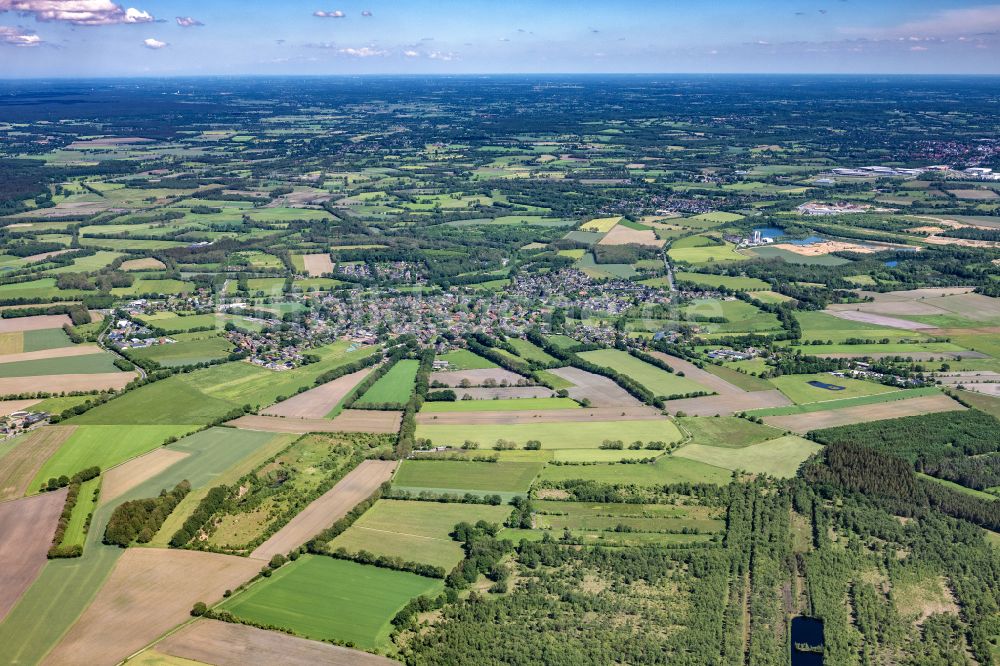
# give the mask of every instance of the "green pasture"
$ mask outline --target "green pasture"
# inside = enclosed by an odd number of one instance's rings
[[[668,372],[632,356],[628,353],[617,349],[605,349],[579,353],[580,357],[592,363],[610,368],[631,378],[651,391],[654,395],[665,396],[703,391],[707,389],[689,379]]]
[[[817,373],[805,375],[785,375],[773,378],[769,380],[775,387],[796,404],[800,404],[829,401],[895,392],[900,389],[872,382],[842,377],[836,377],[827,373]],[[817,381],[836,386],[844,387],[842,391],[810,386],[809,381]]]
[[[632,484],[642,486],[659,486],[669,484],[694,483],[707,483],[719,485],[726,485],[732,480],[732,474],[730,470],[717,466],[672,455],[666,455],[658,458],[654,463],[642,463],[546,466],[539,475],[539,480],[557,483],[570,480],[579,479],[609,484]]]
[[[740,470],[756,474],[766,474],[781,478],[793,477],[803,461],[821,449],[820,445],[800,437],[789,435],[764,442],[737,448],[692,444],[681,448],[673,455],[683,458],[731,470]]]
[[[380,378],[360,397],[355,406],[360,408],[367,404],[397,403],[404,404],[408,401],[412,392],[419,365],[419,361],[406,359],[397,362],[387,373]]]
[[[498,462],[494,463],[470,461],[436,460],[404,460],[399,467],[393,479],[393,486],[409,489],[450,489],[450,492],[474,491],[489,492],[487,491],[522,493],[526,491],[545,463],[525,462]]]
[[[523,447],[527,440],[540,440],[543,449],[597,449],[606,440],[621,440],[628,444],[637,441],[679,441],[683,438],[672,421],[665,420],[604,421],[559,422],[547,423],[523,423],[507,425],[445,425],[417,424],[416,437],[430,439],[435,446],[460,446],[467,440],[480,443],[482,449],[489,449],[499,439],[515,442],[518,447]]]

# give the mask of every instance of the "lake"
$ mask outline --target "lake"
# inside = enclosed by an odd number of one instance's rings
[[[822,666],[823,662],[824,630],[822,620],[803,616],[798,616],[791,619],[791,666]],[[800,648],[808,648],[804,650]]]

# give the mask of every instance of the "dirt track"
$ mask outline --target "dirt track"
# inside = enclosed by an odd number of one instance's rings
[[[0,593],[0,622],[4,618],[27,588],[31,585],[47,561],[46,555],[56,528],[56,524],[64,506],[67,490],[60,490],[11,502],[0,503]]]
[[[64,391],[84,391],[95,390],[120,389],[137,377],[136,373],[130,372],[117,372],[113,373],[77,374],[52,375],[23,377],[0,378],[0,395],[11,395],[23,393],[27,384],[34,391],[57,393]]]
[[[261,413],[267,416],[280,416],[291,418],[322,419],[359,383],[371,372],[373,368],[367,368],[344,376],[315,388],[299,394],[265,409]]]
[[[306,273],[311,276],[320,276],[334,271],[334,266],[329,253],[323,254],[310,254],[302,256]]]
[[[687,378],[704,387],[721,395],[744,395],[746,391],[711,373],[698,367],[689,361],[657,351],[650,351],[650,355],[663,361],[672,367],[676,371],[683,372]]]
[[[201,619],[170,636],[154,647],[156,651],[173,656],[216,666],[272,666],[279,663],[285,666],[313,666],[320,664],[331,666],[398,666],[399,662],[387,658],[337,646],[243,625],[233,624],[213,620]]]
[[[489,379],[495,380],[498,384],[505,379],[509,385],[515,385],[520,380],[524,380],[522,376],[502,368],[495,368],[491,369],[482,369],[458,371],[451,371],[433,372],[430,376],[430,382],[439,382],[449,386],[458,387],[462,380],[467,379],[472,386],[478,386]]]
[[[353,410],[344,411],[334,419],[293,419],[265,416],[248,415],[230,422],[228,424],[241,429],[285,433],[333,432],[353,432],[394,433],[399,431],[402,416],[399,411]]]
[[[107,471],[102,482],[100,500],[102,504],[109,502],[145,481],[155,476],[190,454],[184,452],[172,450],[161,447],[146,454],[133,459]]]
[[[418,424],[431,425],[509,425],[516,424],[602,421],[661,420],[665,418],[657,409],[646,407],[604,407],[600,408],[565,409],[557,410],[465,412],[443,413],[418,413],[416,419]]]
[[[569,396],[575,399],[588,399],[593,407],[612,407],[635,408],[642,407],[643,404],[613,381],[605,377],[572,367],[565,367],[548,371],[574,384],[574,388],[568,389]]]
[[[340,480],[335,486],[309,505],[280,530],[259,546],[250,554],[250,558],[267,561],[275,554],[285,554],[301,545],[344,516],[355,506],[368,497],[383,483],[391,478],[396,466],[396,461],[386,461],[366,460]]]
[[[71,324],[70,318],[66,315],[38,315],[35,316],[0,319],[0,333],[22,331],[29,331],[56,328],[60,328],[65,324]]]
[[[28,486],[46,461],[53,455],[75,430],[77,426],[45,426],[33,430],[22,436],[23,438],[0,462],[0,501],[20,498],[28,490]],[[10,443],[4,443],[0,446],[9,447]]]
[[[858,423],[965,409],[959,403],[944,395],[934,395],[882,403],[793,415],[763,417],[764,422],[769,425],[802,434],[808,431]]]
[[[104,353],[102,349],[95,344],[82,344],[69,347],[56,348],[29,352],[24,352],[12,354],[8,354],[0,356],[0,363],[6,363],[82,356]]]
[[[107,580],[91,604],[42,663],[55,665],[76,664],[115,664],[139,650],[165,632],[190,618],[190,610],[196,601],[213,603],[221,598],[224,591],[245,582],[260,570],[260,562],[240,557],[195,551],[130,548],[121,557]]]
[[[680,410],[691,416],[697,416],[732,415],[742,411],[765,408],[786,406],[792,403],[776,389],[767,391],[745,392],[738,395],[720,395],[674,400],[668,401],[665,406],[670,413],[675,414]]]

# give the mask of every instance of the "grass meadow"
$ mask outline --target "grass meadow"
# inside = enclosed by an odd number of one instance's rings
[[[445,489],[449,492],[459,492],[466,491],[522,493],[526,491],[545,463],[539,462],[498,462],[494,463],[469,461],[435,460],[403,460],[393,479],[393,485],[400,488],[417,490],[421,489],[438,490]]]
[[[658,441],[670,442],[682,440],[682,435],[672,421],[663,420],[554,422],[550,423],[526,423],[507,425],[443,425],[417,424],[416,437],[430,439],[435,446],[461,446],[466,440],[478,442],[483,449],[488,449],[499,439],[514,441],[520,448],[529,440],[540,440],[543,449],[597,449],[606,440],[621,440],[628,444],[638,440],[643,442]]]
[[[656,395],[665,396],[702,391],[707,389],[689,379],[668,372],[638,359],[623,351],[616,349],[605,349],[601,350],[579,353],[580,357],[595,364],[611,368],[631,378],[644,386]]]
[[[679,449],[674,455],[714,466],[732,470],[742,470],[750,473],[767,474],[777,477],[786,478],[794,476],[804,460],[821,449],[820,445],[800,437],[790,435],[740,448],[733,448],[692,444]]]
[[[641,486],[652,486],[685,483],[708,483],[720,485],[727,485],[732,479],[731,470],[690,459],[665,454],[652,463],[645,463],[546,466],[540,475],[540,481],[558,482],[576,479],[587,480],[610,484],[633,484]]]

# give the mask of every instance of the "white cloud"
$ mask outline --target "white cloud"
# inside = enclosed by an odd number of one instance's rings
[[[196,27],[205,25],[202,22],[191,17],[182,17],[178,16],[176,19],[177,25],[184,28],[191,27]]]
[[[154,17],[146,11],[134,8],[126,9],[111,0],[0,0],[0,11],[11,11],[33,16],[40,21],[57,21],[66,22],[76,25],[99,25],[148,23],[154,21]]]
[[[447,52],[435,51],[428,54],[428,59],[443,61],[448,62],[459,59],[458,54],[451,52]]]
[[[147,48],[155,50],[159,50],[167,47],[169,44],[154,38],[147,38],[144,42],[144,44]]]
[[[419,51],[413,50],[407,50],[403,52],[403,55],[408,58],[416,58],[420,56],[421,55]]]
[[[924,19],[910,21],[888,28],[856,28],[845,31],[854,34],[875,38],[946,37],[956,37],[962,35],[977,35],[1000,31],[1000,3],[986,6],[942,10]]]
[[[364,10],[360,13],[362,17],[372,17],[373,15],[372,11],[368,10]]]
[[[389,55],[389,52],[378,48],[365,46],[365,47],[356,48],[348,47],[339,49],[338,53],[345,56],[358,58],[381,57]]]
[[[4,26],[0,26],[0,45],[8,45],[20,47],[31,47],[41,45],[42,39],[36,34],[29,34],[22,29],[13,27]]]
[[[343,11],[339,10],[328,11],[320,10],[316,10],[313,14],[314,17],[323,18],[343,18],[347,16]]]

